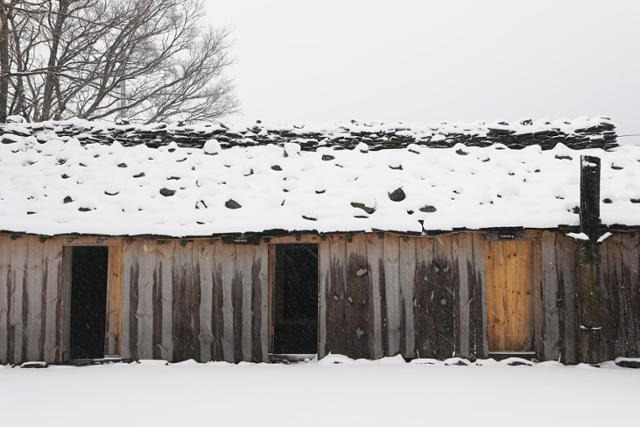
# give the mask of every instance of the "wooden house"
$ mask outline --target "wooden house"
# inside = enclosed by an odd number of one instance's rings
[[[256,126],[234,129],[221,126],[113,125],[79,121],[0,125],[0,363],[39,361],[54,363],[107,358],[184,360],[269,361],[284,356],[336,353],[370,359],[401,354],[407,359],[462,357],[472,359],[513,355],[573,363],[640,355],[640,147],[618,146],[614,126],[607,118],[570,121],[411,126],[353,122],[330,128]]]

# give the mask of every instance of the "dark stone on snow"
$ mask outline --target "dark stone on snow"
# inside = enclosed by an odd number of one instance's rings
[[[282,171],[282,168],[278,165],[274,165],[270,167],[272,168],[271,169],[275,171]]]
[[[461,149],[457,149],[459,150],[456,150],[456,154],[461,155],[468,155],[468,152],[465,151]]]
[[[400,165],[394,166],[389,165],[389,168],[393,170],[403,170],[403,168],[401,164]]]
[[[62,174],[61,177],[63,179],[67,179],[70,177],[66,174]]]
[[[637,204],[640,203],[640,198],[632,198],[630,199],[631,203]]]
[[[127,166],[127,164],[125,163],[121,163],[117,165],[120,168],[126,168]]]
[[[335,157],[331,155],[324,154],[321,159],[324,161],[330,161],[335,159]]]
[[[370,215],[374,213],[375,212],[375,208],[371,207],[367,207],[365,204],[357,202],[352,202],[351,205],[352,207],[361,209],[365,211],[366,213]]]
[[[389,198],[393,201],[395,202],[399,202],[405,199],[406,195],[402,188],[399,188],[388,194]]]
[[[626,368],[640,369],[640,359],[638,360],[633,360],[621,359],[623,360],[618,360],[614,363],[618,366]]]
[[[104,193],[106,195],[111,196],[115,196],[119,194],[119,192],[116,192],[112,193],[105,190]]]
[[[611,204],[612,202],[613,201],[609,198],[605,198],[601,201],[603,201],[603,203],[607,204]]]
[[[229,209],[238,209],[242,207],[239,203],[232,199],[230,199],[225,202],[225,207]]]
[[[432,213],[436,211],[437,210],[436,207],[429,205],[425,205],[419,209],[421,212],[428,213]]]
[[[65,204],[73,202],[73,200],[71,196],[65,196],[63,200],[64,205]]]
[[[133,178],[140,178],[145,176],[145,174],[146,173],[142,172],[140,173],[139,173],[135,175],[133,175]]]
[[[555,158],[561,160],[572,160],[572,157],[567,155],[555,155]]]
[[[306,215],[302,215],[302,218],[306,220],[313,221],[317,221],[317,218],[305,216]]]
[[[167,188],[163,188],[159,190],[160,194],[166,197],[168,197],[173,196],[176,192],[176,190],[172,190]]]
[[[93,209],[85,207],[81,207],[77,209],[81,212],[88,212],[92,210]]]

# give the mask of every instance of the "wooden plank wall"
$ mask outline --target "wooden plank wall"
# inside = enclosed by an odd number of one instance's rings
[[[600,282],[603,290],[605,319],[603,327],[608,358],[612,359],[619,356],[638,357],[640,352],[640,233],[633,232],[615,234],[604,241],[600,248],[601,263],[600,268],[601,278]]]
[[[219,240],[197,240],[191,241],[169,240],[133,240],[123,244],[122,317],[122,358],[133,359],[163,359],[174,361],[193,359],[200,361],[223,360],[232,362],[245,361],[266,361],[268,354],[268,284],[267,280],[268,245],[239,245],[223,243]]]
[[[456,355],[469,358],[488,357],[485,273],[486,235],[477,231],[428,237],[406,237],[384,232],[319,238],[319,354],[340,353],[353,357],[377,358],[401,354],[407,358],[425,357],[444,358]],[[122,284],[109,295],[106,351],[133,359],[152,358],[176,361],[191,358],[198,360],[265,361],[268,355],[268,244],[265,240],[258,245],[237,245],[204,239],[191,241],[135,239],[111,245],[110,282]],[[19,363],[27,360],[64,361],[66,356],[65,313],[64,247],[70,242],[65,238],[14,237],[0,233],[0,363]],[[535,240],[533,260],[541,266],[540,277],[534,278],[533,289],[535,351],[540,359],[575,363],[577,330],[575,291],[575,241],[559,232],[531,232],[530,238]],[[640,355],[640,233],[616,233],[601,245],[601,280],[604,297],[608,357]]]
[[[320,357],[330,352],[344,354],[353,357],[376,358],[401,354],[406,358],[445,358],[457,355],[465,357],[484,357],[487,353],[486,321],[483,314],[486,296],[484,287],[484,258],[485,236],[480,233],[448,234],[432,238],[400,236],[388,233],[329,237],[319,242],[320,264],[320,293],[324,298],[320,305]]]
[[[62,360],[63,356],[64,337],[57,326],[63,313],[61,295],[63,291],[62,246],[60,239],[41,239],[35,236],[27,236],[12,238],[7,235],[0,235],[0,363],[19,363],[29,360],[43,360],[54,362]]]

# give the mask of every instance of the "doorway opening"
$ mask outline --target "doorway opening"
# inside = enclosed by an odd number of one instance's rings
[[[275,248],[275,266],[273,319],[274,325],[272,354],[317,354],[318,300],[318,249],[316,244],[278,244]]]
[[[78,246],[72,248],[71,271],[70,343],[70,359],[97,359],[104,358],[108,266],[109,248],[102,246]]]

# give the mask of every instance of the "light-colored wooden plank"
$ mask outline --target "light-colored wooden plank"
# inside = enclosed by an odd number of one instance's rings
[[[122,306],[122,288],[121,281],[123,264],[122,263],[122,246],[114,246],[109,246],[108,265],[107,292],[107,308],[106,323],[107,321],[105,340],[105,354],[113,356],[120,355],[121,326]]]
[[[412,237],[400,237],[399,242],[399,280],[401,312],[402,343],[401,352],[405,358],[415,358],[414,299],[414,289],[416,266],[416,238]]]
[[[195,241],[194,246],[198,260],[199,266],[201,297],[201,302],[199,307],[200,313],[200,333],[199,337],[200,345],[200,356],[202,361],[209,361],[213,359],[211,354],[213,338],[212,317],[213,304],[212,300],[213,294],[213,245],[206,241]]]
[[[176,243],[174,239],[160,241],[157,246],[157,254],[156,275],[161,282],[161,300],[159,309],[162,309],[162,314],[161,349],[160,353],[162,358],[166,360],[171,360],[173,356],[173,276],[175,245]]]
[[[137,319],[138,329],[137,354],[139,359],[153,359],[153,317],[154,303],[153,299],[154,277],[154,271],[156,263],[156,259],[155,242],[148,240],[138,240],[134,246],[139,254],[137,254],[139,266],[138,275],[138,303],[135,313]]]
[[[316,235],[301,235],[299,236],[286,236],[270,237],[268,243],[273,245],[278,244],[304,244],[319,243],[321,240],[320,236]]]
[[[132,349],[130,344],[131,340],[131,326],[132,310],[136,308],[130,306],[130,295],[134,270],[135,254],[135,249],[132,242],[126,241],[123,245],[123,252],[122,256],[123,270],[121,280],[121,305],[122,309],[121,320],[121,329],[120,352],[122,358],[129,359],[132,355]]]
[[[242,296],[241,336],[242,356],[242,360],[249,361],[252,359],[252,269],[255,251],[254,245],[236,245],[236,257],[237,273],[241,276]]]
[[[67,236],[63,237],[58,237],[63,240],[63,245],[66,246],[122,246],[124,239],[119,237],[102,237],[80,236]]]
[[[253,311],[259,311],[259,318],[255,316],[258,314],[254,312],[254,325],[259,325],[258,327],[254,326],[254,334],[259,333],[259,337],[254,336],[254,344],[253,348],[255,361],[268,361],[268,306],[269,302],[268,297],[268,265],[269,259],[267,243],[261,243],[259,246],[255,247],[254,262],[256,266],[259,266],[259,272],[257,276],[257,283],[254,282],[253,286],[258,286],[259,302],[254,301]],[[258,351],[258,344],[259,346],[259,354]]]
[[[43,308],[43,291],[46,296],[46,289],[43,289],[44,279],[43,266],[42,259],[44,247],[44,243],[36,236],[28,236],[28,254],[26,276],[26,288],[27,316],[26,333],[25,337],[26,341],[26,351],[25,360],[35,361],[37,360],[41,361],[44,357],[40,350],[43,346],[41,344],[42,334]]]
[[[235,354],[234,317],[233,301],[232,297],[233,291],[233,282],[236,266],[236,247],[232,244],[221,243],[216,249],[218,269],[221,273],[223,294],[223,309],[222,307],[224,322],[223,345],[223,352],[225,361],[231,362],[235,362]]]
[[[487,276],[485,273],[489,267],[486,262],[487,256],[486,234],[482,233],[472,233],[473,245],[473,263],[475,270],[474,301],[472,319],[474,319],[474,353],[476,357],[488,357],[489,353],[488,335],[487,294]]]
[[[385,292],[387,312],[388,342],[388,352],[387,356],[394,356],[400,352],[400,336],[401,332],[400,317],[400,287],[399,246],[400,237],[386,233],[384,238],[383,253],[385,276]]]
[[[63,247],[63,260],[62,264],[63,270],[63,278],[61,286],[58,290],[59,295],[61,295],[61,301],[57,315],[58,323],[58,351],[57,362],[66,362],[71,359],[70,353],[71,349],[70,345],[71,307],[72,279],[73,252],[71,247]]]
[[[8,279],[8,275],[10,266],[10,261],[11,241],[9,236],[0,234],[0,364],[5,364],[9,362],[9,358],[7,354],[9,341],[9,332],[7,328],[9,321],[9,305],[11,298]]]
[[[471,300],[470,295],[470,288],[472,284],[474,272],[469,270],[473,269],[473,238],[471,233],[463,233],[453,236],[453,255],[454,261],[457,261],[457,266],[459,277],[459,283],[458,314],[457,318],[459,339],[458,348],[461,356],[467,358],[471,358],[470,343],[470,304]]]
[[[381,311],[381,299],[380,288],[385,283],[381,283],[380,268],[383,262],[383,240],[377,234],[369,233],[366,238],[368,270],[370,277],[371,293],[371,300],[370,309],[372,310],[373,344],[373,358],[377,359],[383,357],[382,328],[383,315]],[[415,339],[412,337],[414,344],[413,346],[415,350]]]

